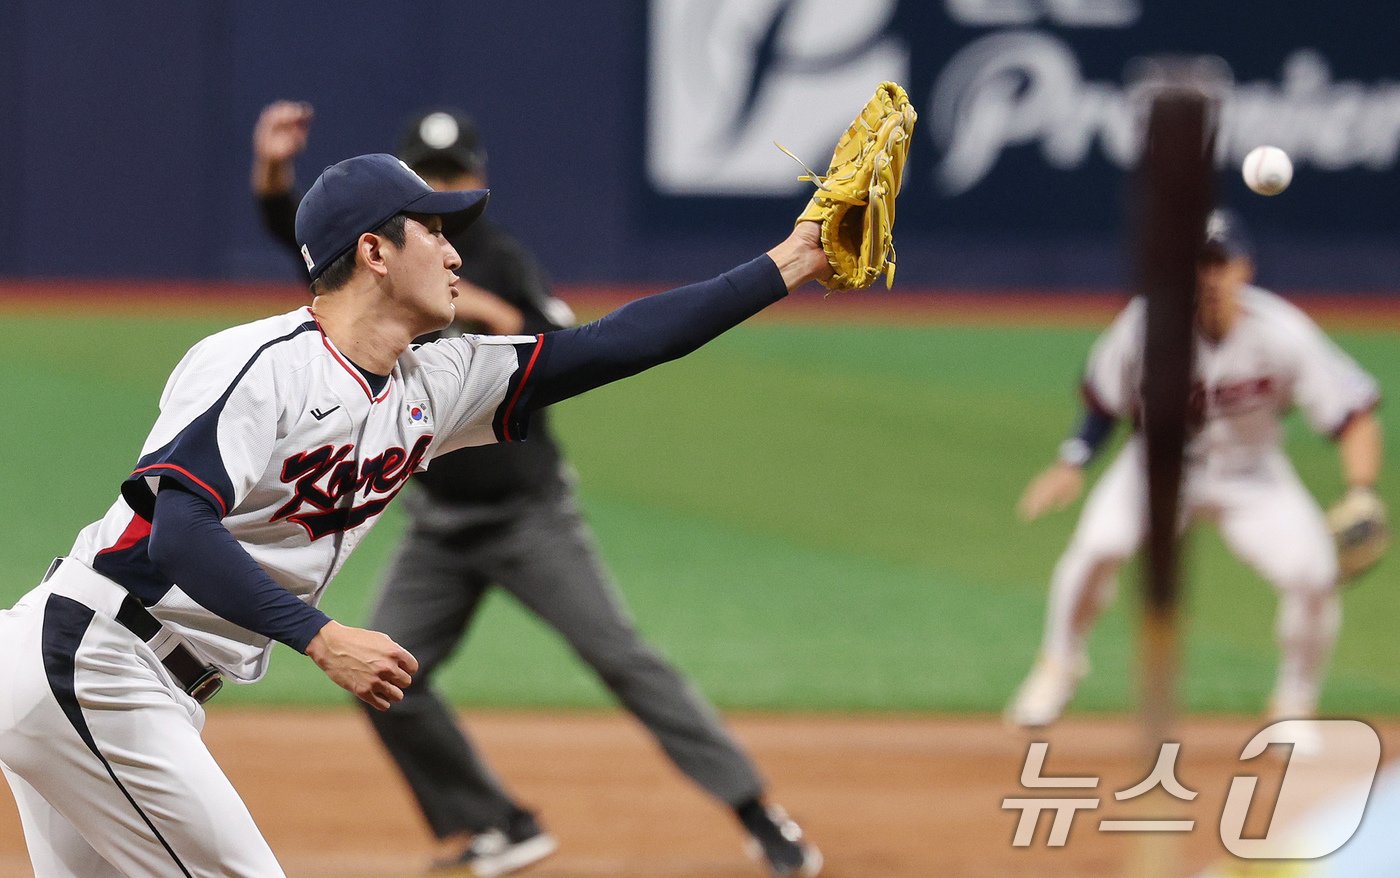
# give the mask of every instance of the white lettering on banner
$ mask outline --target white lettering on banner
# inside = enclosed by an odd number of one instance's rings
[[[1040,142],[1045,159],[1053,168],[1070,169],[1083,163],[1096,138],[1102,140],[1102,149],[1116,164],[1127,165],[1136,153],[1136,130],[1131,109],[1121,92],[1110,85],[1083,81],[1075,56],[1064,42],[1036,31],[999,32],[971,43],[954,56],[940,76],[930,97],[929,130],[943,150],[943,159],[936,169],[940,189],[951,196],[967,191],[985,178],[1005,148]]]
[[[1141,3],[1137,0],[945,0],[946,11],[953,21],[966,26],[1022,26],[1032,24],[1044,16],[1054,23],[1067,28],[1125,28],[1136,22],[1141,16]]]
[[[985,179],[1005,149],[1037,143],[1046,162],[1053,168],[1070,171],[1084,164],[1095,146],[1113,164],[1125,168],[1133,164],[1140,148],[1130,86],[1086,80],[1069,45],[1052,35],[1035,31],[1007,31],[989,35],[965,46],[946,66],[930,97],[929,130],[944,155],[934,172],[939,189],[950,196],[966,192]],[[1310,164],[1325,170],[1393,168],[1400,153],[1400,83],[1334,82],[1326,59],[1314,49],[1299,49],[1285,59],[1280,85],[1257,80],[1236,86],[1223,103],[1217,157],[1223,163],[1237,163],[1257,144],[1268,143],[1286,150],[1297,164]]]
[[[815,167],[824,168],[834,142],[850,122],[852,109],[864,105],[880,80],[908,81],[909,51],[902,38],[885,33],[898,0],[869,0],[855,5],[847,0],[650,0],[650,20],[647,170],[654,189],[671,195],[780,196],[811,187],[796,181],[797,167],[772,145],[777,139]]]
[[[779,197],[807,190],[789,159],[772,146],[777,139],[820,171],[855,108],[862,106],[880,80],[909,81],[912,36],[889,31],[899,0],[650,0],[649,83],[646,163],[651,187],[665,195]],[[968,192],[988,178],[1007,149],[1031,147],[1053,171],[1074,172],[1098,155],[1117,168],[1132,167],[1141,148],[1131,85],[1086,78],[1070,42],[1046,30],[996,29],[960,48],[939,73],[929,94],[911,95],[924,109],[916,137],[930,138],[938,150],[933,168],[916,164],[914,174],[929,174],[936,190],[950,196]],[[1302,47],[1285,56],[1278,81],[1254,80],[1236,85],[1223,106],[1217,160],[1234,165],[1261,142],[1285,149],[1296,164],[1327,170],[1391,171],[1400,161],[1400,83],[1388,79],[1369,83],[1334,79],[1327,59],[1317,50]],[[977,26],[1045,22],[1066,28],[1128,28],[1140,19],[1142,0],[942,0],[952,21]],[[1124,58],[1124,70],[1137,60]]]

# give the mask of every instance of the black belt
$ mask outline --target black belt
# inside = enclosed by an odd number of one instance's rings
[[[183,643],[178,643],[161,661],[186,693],[201,705],[213,697],[222,688],[222,678],[217,669],[203,663]],[[115,617],[116,621],[142,640],[149,643],[161,633],[163,627],[133,595],[128,594],[123,600]],[[64,560],[56,557],[44,577],[44,581],[48,580]]]

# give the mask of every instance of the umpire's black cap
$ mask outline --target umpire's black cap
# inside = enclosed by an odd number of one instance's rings
[[[295,231],[311,280],[315,280],[330,263],[356,245],[361,235],[374,230],[401,212],[441,216],[445,233],[450,235],[462,230],[478,217],[485,208],[489,195],[488,190],[435,191],[400,159],[388,154],[372,154],[350,158],[325,169],[303,197],[296,214]]]
[[[1204,255],[1230,259],[1242,257],[1252,259],[1254,254],[1252,243],[1242,220],[1236,212],[1227,208],[1217,208],[1208,214],[1204,246]]]
[[[477,173],[485,167],[486,153],[480,142],[477,128],[471,117],[456,109],[442,108],[421,112],[408,123],[400,135],[396,150],[398,157],[415,169],[427,164],[448,163],[466,173]]]

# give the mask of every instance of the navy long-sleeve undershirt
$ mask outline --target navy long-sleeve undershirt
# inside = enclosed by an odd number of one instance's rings
[[[544,333],[538,363],[524,391],[523,403],[527,409],[538,409],[688,354],[787,295],[787,287],[775,263],[765,254],[715,278],[638,299],[586,325]]]
[[[163,480],[156,498],[148,549],[152,562],[191,598],[211,612],[242,627],[284,643],[302,652],[331,617],[308,605],[270,578],[221,522],[219,511],[208,499],[194,494],[173,480]]]
[[[1082,414],[1080,422],[1072,438],[1076,438],[1084,442],[1089,452],[1091,458],[1096,455],[1112,432],[1117,420],[1114,417],[1098,408],[1087,405]]]

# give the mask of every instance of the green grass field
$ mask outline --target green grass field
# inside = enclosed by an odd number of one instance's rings
[[[1073,525],[1077,508],[1027,527],[1011,511],[1024,483],[1049,460],[1076,411],[1075,381],[1093,329],[845,326],[762,324],[739,329],[691,358],[559,406],[556,426],[580,475],[586,511],[641,628],[721,706],[777,709],[998,711],[1030,663],[1039,639],[1047,575]],[[229,320],[10,316],[0,323],[0,352],[10,400],[0,433],[13,478],[0,511],[0,599],[7,604],[33,584],[52,556],[66,552],[77,529],[101,515],[136,457],[167,373],[191,343]],[[1202,530],[1192,544],[1186,657],[1186,704],[1203,711],[1259,711],[1273,679],[1273,596],[1268,586],[1226,554],[1214,533]],[[596,706],[608,696],[546,628],[496,594],[440,683],[463,704]],[[1400,713],[1400,627],[1393,558],[1346,596],[1346,621],[1323,706],[1342,714]],[[1094,635],[1092,673],[1075,705],[1082,710],[1122,710],[1131,703],[1133,605],[1127,589]],[[268,679],[256,687],[230,687],[219,703],[343,703],[346,698],[305,659],[281,647]],[[360,622],[403,520],[392,510],[331,588],[325,607],[345,622]],[[1306,482],[1327,502],[1342,490],[1335,451],[1293,419],[1289,447]],[[1400,383],[1394,335],[1347,332],[1336,337],[1393,391]],[[1400,511],[1400,486],[1390,465],[1382,486],[1390,509]],[[1398,436],[1394,409],[1382,411],[1389,436]]]

